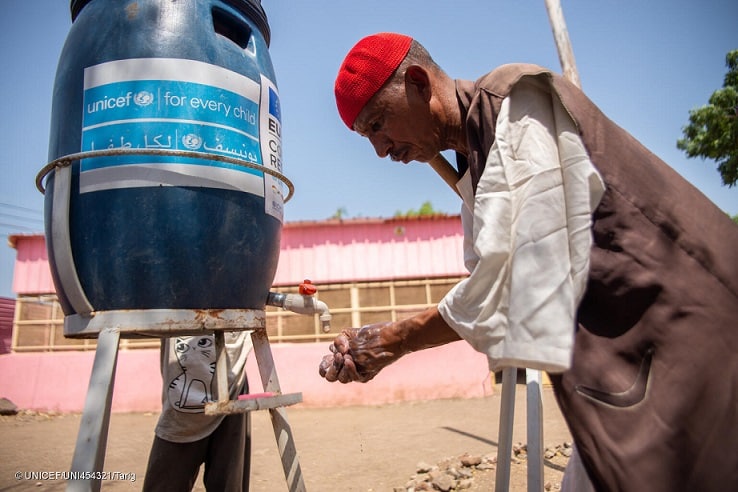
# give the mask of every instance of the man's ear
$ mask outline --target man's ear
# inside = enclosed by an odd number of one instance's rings
[[[411,65],[406,69],[405,78],[406,88],[408,92],[414,89],[415,92],[426,102],[430,101],[431,95],[431,87],[429,74],[424,68],[418,65]]]

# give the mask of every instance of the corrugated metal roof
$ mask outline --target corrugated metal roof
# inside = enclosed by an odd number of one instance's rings
[[[275,278],[275,285],[286,285],[298,283],[304,278],[309,278],[317,283],[378,280],[461,275],[465,274],[462,249],[463,239],[459,216],[432,216],[408,218],[334,220],[311,223],[289,223],[283,230],[279,264]]]
[[[458,276],[466,273],[463,263],[463,236],[459,215],[433,215],[401,218],[368,218],[289,222],[283,227],[278,268],[275,277],[274,285],[295,285],[308,278],[317,283],[325,283],[431,277]],[[9,237],[9,244],[17,250],[12,289],[19,295],[34,295],[54,292],[43,234],[18,234]]]
[[[335,218],[319,220],[313,220],[291,221],[284,224],[285,229],[305,227],[321,226],[338,227],[349,225],[372,224],[381,224],[401,222],[441,222],[450,220],[459,222],[460,218],[459,214],[450,214],[438,213],[436,214],[424,215],[385,217],[364,217],[348,218],[344,219],[340,218]]]

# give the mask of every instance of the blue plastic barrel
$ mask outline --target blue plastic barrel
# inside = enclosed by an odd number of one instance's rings
[[[192,0],[180,2],[165,0],[72,0],[72,25],[60,57],[54,88],[48,161],[81,152],[94,156],[72,161],[68,224],[68,248],[63,248],[64,234],[52,234],[52,222],[64,215],[54,200],[56,174],[50,173],[45,183],[46,233],[50,263],[59,299],[66,316],[80,311],[70,300],[69,286],[77,283],[94,311],[162,309],[263,309],[277,266],[284,199],[281,171],[281,118],[276,80],[268,49],[271,31],[259,0]],[[69,271],[58,266],[72,262],[78,279],[70,279]],[[278,174],[263,173],[267,167]],[[106,155],[117,150],[121,155]]]

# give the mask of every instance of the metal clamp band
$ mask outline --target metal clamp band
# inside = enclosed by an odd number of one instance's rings
[[[195,158],[223,162],[256,170],[272,176],[283,182],[288,187],[288,193],[284,201],[288,202],[294,194],[294,185],[287,177],[277,171],[261,165],[230,157],[202,152],[178,150],[158,149],[113,148],[100,150],[79,152],[60,157],[49,163],[40,170],[36,177],[36,187],[42,193],[46,193],[42,181],[52,169],[70,166],[73,161],[90,158],[113,156],[138,155],[150,155]]]

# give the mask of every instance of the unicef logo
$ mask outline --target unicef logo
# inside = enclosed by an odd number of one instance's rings
[[[153,93],[146,91],[142,91],[135,94],[134,99],[134,103],[139,106],[147,106],[153,103],[154,99]]]
[[[185,147],[191,150],[195,150],[199,149],[202,145],[202,140],[200,136],[195,134],[190,133],[182,137],[182,142]]]

